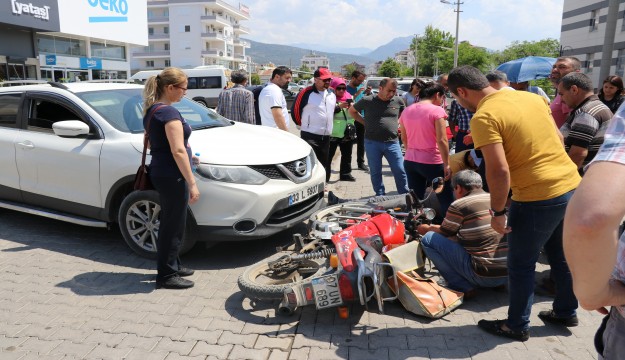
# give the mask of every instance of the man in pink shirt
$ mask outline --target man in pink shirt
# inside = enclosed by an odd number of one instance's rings
[[[555,88],[557,89],[560,79],[569,73],[574,72],[581,72],[581,61],[575,57],[559,57],[553,65],[550,78]],[[566,119],[571,110],[562,100],[560,94],[557,94],[553,101],[551,102],[550,106],[552,114],[558,129],[566,122]]]

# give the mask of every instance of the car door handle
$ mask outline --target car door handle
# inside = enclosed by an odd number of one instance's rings
[[[27,149],[34,149],[35,147],[35,145],[30,141],[24,141],[26,142],[21,142],[16,144],[20,146],[21,147]]]

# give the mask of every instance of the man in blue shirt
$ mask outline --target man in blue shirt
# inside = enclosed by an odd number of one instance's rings
[[[347,92],[351,94],[355,103],[357,102],[365,96],[371,94],[371,89],[365,89],[363,83],[366,78],[365,74],[358,70],[356,70],[352,73],[350,82],[347,85]],[[363,124],[355,121],[355,125],[357,133],[357,137],[356,141],[357,145],[357,160],[358,168],[364,171],[369,171],[369,167],[365,163],[364,156],[365,158],[364,135],[365,130]]]

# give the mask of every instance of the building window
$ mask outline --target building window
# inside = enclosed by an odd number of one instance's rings
[[[594,31],[598,30],[598,14],[599,10],[592,10],[591,13],[589,25],[589,29],[591,32]]]
[[[154,67],[154,61],[152,60],[147,60],[146,63],[146,67]]]
[[[85,41],[81,40],[51,36],[41,34],[37,34],[37,48],[40,53],[50,53],[59,55],[80,56],[86,56],[86,52],[87,46]]]
[[[165,67],[170,67],[171,65],[171,61],[167,59],[165,60],[164,61]]]
[[[163,13],[164,17],[169,17],[169,9],[164,9]]]
[[[170,51],[170,45],[169,43],[165,43],[164,46],[164,50],[168,51],[169,49]]]
[[[184,32],[190,32],[190,25],[185,25],[184,28]]]
[[[163,30],[164,35],[165,34],[169,34],[169,27],[167,26],[165,26]]]
[[[594,53],[588,53],[586,56],[586,61],[584,65],[585,65],[586,71],[587,74],[591,74],[593,70],[594,66]]]
[[[106,44],[94,41],[91,41],[91,56],[105,59],[122,60],[126,60],[126,50],[125,46],[108,43]]]
[[[618,51],[618,55],[616,69],[616,75],[622,77],[624,76],[625,64],[625,49],[619,49]]]
[[[154,28],[150,27],[148,29],[148,35],[154,35]]]

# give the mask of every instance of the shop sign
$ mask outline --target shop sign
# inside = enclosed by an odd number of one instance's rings
[[[49,14],[50,6],[37,6],[30,3],[21,3],[16,0],[11,0],[11,6],[13,14],[18,15],[28,15],[32,16],[37,19],[40,19],[44,21],[49,21],[50,17]]]
[[[19,25],[26,28],[30,28],[38,30],[56,31],[60,30],[59,21],[58,4],[57,0],[5,0],[0,2],[0,23]]]
[[[87,0],[90,6],[94,8],[99,9],[106,11],[106,15],[98,16],[89,16],[89,23],[114,22],[127,22],[128,20],[127,13],[128,15],[128,4],[127,0]]]
[[[102,68],[102,60],[97,58],[89,58],[81,57],[80,60],[80,68],[83,69],[90,69],[101,70]]]
[[[46,55],[45,59],[46,61],[46,65],[51,66],[57,65],[57,60],[56,55]]]

